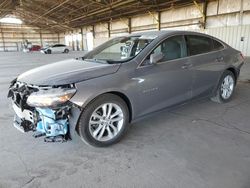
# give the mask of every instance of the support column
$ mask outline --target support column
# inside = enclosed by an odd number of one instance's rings
[[[41,46],[43,46],[42,39],[42,34],[41,29],[39,35],[40,33],[40,42]]]
[[[241,0],[240,3],[240,12],[239,21],[239,25],[242,25],[243,17],[243,0]]]
[[[207,28],[206,27],[206,21],[207,7],[207,1],[205,0],[203,4],[203,29]]]
[[[93,38],[95,38],[95,28],[93,24],[92,28]]]
[[[72,40],[72,50],[75,51],[75,42],[73,38],[74,32],[72,30],[70,33]]]
[[[3,30],[1,28],[1,35],[3,46],[3,50],[5,51],[6,50],[5,47],[5,43]]]
[[[206,19],[207,5],[207,1],[205,0],[203,4],[203,7],[202,7],[195,1],[193,1],[194,4],[198,10],[199,10],[202,17],[202,28],[205,29],[206,27]]]
[[[153,20],[154,20],[157,22],[156,26],[157,30],[160,30],[161,28],[161,15],[159,11],[157,14],[157,18],[152,12],[148,11],[149,15],[152,16]]]
[[[82,52],[84,49],[84,43],[83,32],[83,28],[81,26],[81,33],[82,45]]]
[[[127,19],[120,18],[120,21],[124,23],[126,25],[128,33],[130,34],[131,32],[131,18],[130,17]]]
[[[128,33],[130,34],[132,32],[131,25],[131,18],[128,18]]]
[[[108,38],[112,37],[111,36],[110,27],[110,22],[106,23],[108,24]]]
[[[160,32],[161,28],[161,12],[158,12],[158,19],[157,24],[157,28]]]

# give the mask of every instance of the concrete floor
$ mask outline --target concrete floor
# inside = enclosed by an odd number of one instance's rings
[[[65,143],[44,143],[42,138],[34,139],[31,133],[23,134],[15,129],[12,125],[13,111],[6,97],[9,83],[14,78],[20,73],[31,68],[70,57],[76,57],[83,53],[57,54],[47,55],[36,53],[29,54],[28,53],[0,53],[0,139],[0,188],[5,187],[79,187],[140,187],[189,188],[250,188],[250,182],[250,85],[248,81],[250,77],[250,62],[243,67],[241,78],[232,101],[226,104],[216,104],[207,99],[194,102],[172,110],[160,112],[132,125],[128,134],[120,143],[108,148],[95,148],[88,146],[83,143],[70,141]]]

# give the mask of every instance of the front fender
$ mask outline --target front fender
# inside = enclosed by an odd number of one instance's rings
[[[132,117],[133,119],[135,110],[134,109],[134,105],[133,96],[130,96],[134,93],[129,92],[130,90],[128,85],[126,83],[128,82],[117,81],[117,78],[114,78],[110,79],[110,76],[105,76],[103,77],[97,78],[81,82],[75,84],[77,91],[75,95],[69,100],[73,103],[74,103],[79,106],[83,109],[93,100],[97,97],[103,94],[108,93],[118,93],[126,97],[126,100],[130,101],[129,102],[129,107],[131,111],[131,119]],[[121,84],[124,83],[124,85]]]

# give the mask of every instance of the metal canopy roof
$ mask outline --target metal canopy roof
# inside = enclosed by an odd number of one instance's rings
[[[26,24],[38,27],[42,29],[51,30],[58,32],[64,31],[71,30],[78,27],[88,25],[92,25],[99,22],[108,22],[112,20],[121,18],[128,17],[149,12],[156,12],[174,8],[176,8],[193,4],[193,0],[0,0],[0,16],[1,18],[7,15],[13,15],[20,18]],[[205,0],[200,0],[198,2],[202,2]]]

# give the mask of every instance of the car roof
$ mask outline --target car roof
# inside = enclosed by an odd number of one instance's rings
[[[212,38],[213,39],[217,39],[215,40],[219,41],[225,45],[228,46],[226,43],[219,39],[210,35],[206,35],[208,34],[193,31],[179,30],[162,30],[160,31],[150,31],[134,33],[133,33],[128,36],[144,36],[150,38],[157,38],[166,37],[170,35],[176,34],[185,35],[198,35]]]
[[[151,36],[159,36],[171,33],[172,32],[174,32],[169,30],[167,31],[162,30],[160,31],[153,31],[139,32],[133,33],[128,36],[136,36],[140,35]]]
[[[154,31],[140,32],[131,34],[128,36],[136,36],[141,35],[149,37],[151,37],[156,36],[154,37],[165,36],[175,34],[194,34],[199,35],[210,36],[199,32],[190,31],[180,30],[162,30],[160,31]]]

